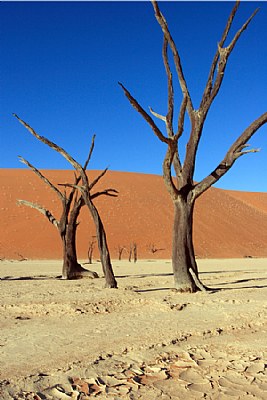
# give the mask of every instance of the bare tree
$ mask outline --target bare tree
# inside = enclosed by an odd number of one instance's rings
[[[134,263],[138,262],[137,261],[137,243],[134,242],[133,245],[133,253]]]
[[[73,166],[78,173],[78,176],[74,184],[61,184],[61,186],[72,188],[73,197],[77,189],[81,192],[81,196],[76,195],[77,206],[78,208],[79,202],[84,203],[88,208],[92,216],[96,228],[96,232],[102,267],[106,282],[105,287],[112,288],[117,288],[117,283],[113,271],[104,226],[97,209],[93,202],[94,199],[102,195],[116,197],[118,192],[114,189],[110,188],[92,194],[91,191],[100,180],[107,172],[107,168],[103,171],[90,183],[86,173],[86,169],[91,157],[94,147],[95,136],[93,136],[92,142],[88,157],[84,167],[83,167],[75,160],[63,149],[43,136],[41,136],[33,130],[34,129],[15,114],[13,114],[18,120],[33,136],[59,153]],[[50,213],[47,217],[51,222],[56,220]],[[73,223],[68,225],[70,225],[75,232],[78,225]],[[51,188],[58,191],[58,195],[62,197],[62,193],[51,184]],[[78,185],[81,179],[82,185]],[[44,208],[43,213],[47,212]],[[77,215],[74,213],[73,218]]]
[[[132,246],[132,244],[130,244],[129,251],[128,261],[131,262],[133,249]]]
[[[210,67],[208,78],[199,107],[194,108],[183,70],[178,50],[169,30],[166,20],[162,14],[156,1],[152,1],[156,18],[163,32],[163,43],[162,54],[167,78],[168,96],[168,108],[166,116],[159,114],[150,109],[151,114],[165,123],[167,135],[161,132],[154,120],[123,85],[119,83],[131,104],[144,118],[160,141],[167,145],[166,155],[163,164],[163,175],[166,186],[174,205],[174,214],[172,260],[174,275],[175,287],[182,292],[192,292],[205,289],[199,280],[192,239],[193,219],[193,212],[196,199],[221,178],[233,165],[237,159],[246,154],[259,151],[257,149],[247,149],[249,140],[261,126],[267,122],[267,112],[261,115],[249,125],[230,147],[223,159],[208,176],[198,183],[194,183],[193,178],[195,167],[196,156],[205,121],[211,106],[221,87],[228,60],[238,40],[258,11],[257,9],[235,34],[229,45],[225,45],[234,18],[239,6],[239,0],[234,6],[230,14]],[[169,62],[168,49],[170,47],[182,95],[182,101],[180,107],[177,128],[175,129],[173,121],[174,109],[174,99],[173,78]],[[181,161],[178,143],[183,133],[186,113],[188,115],[191,126],[191,132],[187,143],[184,161]],[[172,175],[172,167],[175,173],[175,179]]]
[[[27,261],[27,258],[26,258],[21,254],[17,252],[16,253],[18,257],[18,261],[23,262],[23,261]]]
[[[95,238],[97,237],[93,236],[92,237],[92,238],[89,243],[88,250],[87,255],[88,253],[88,263],[91,264],[92,264],[93,250],[94,252],[95,245],[96,243]]]
[[[150,243],[148,246],[148,250],[153,254],[157,253],[156,252],[164,250],[163,248],[158,248],[154,243]]]
[[[130,244],[129,252],[129,256],[128,259],[130,263],[133,255],[134,264],[135,263],[137,262],[137,244],[138,243],[134,242]]]
[[[84,204],[82,196],[77,196],[77,189],[73,188],[67,195],[66,191],[63,193],[35,167],[29,162],[22,157],[19,157],[21,162],[28,166],[38,177],[54,191],[61,201],[62,209],[60,218],[58,219],[53,215],[51,211],[40,205],[26,200],[17,200],[18,204],[30,207],[35,209],[45,216],[51,224],[57,228],[62,242],[63,252],[63,258],[62,279],[74,279],[89,276],[94,278],[98,276],[96,272],[84,269],[77,261],[76,242],[76,235],[78,223],[77,221],[80,211]],[[79,178],[75,177],[75,184],[78,184]]]
[[[127,248],[124,246],[119,245],[117,248],[118,250],[118,259],[121,260],[122,259],[122,255],[123,251]]]

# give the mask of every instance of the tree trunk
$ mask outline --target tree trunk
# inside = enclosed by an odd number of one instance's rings
[[[81,267],[82,268],[80,264],[78,264],[77,259],[75,239],[75,232],[73,232],[77,229],[74,229],[69,225],[68,224],[65,235],[62,236],[63,254],[63,263],[62,278],[65,279],[76,279],[79,271]]]
[[[105,287],[108,288],[117,288],[117,283],[113,271],[107,241],[105,232],[103,224],[99,214],[96,208],[92,202],[85,197],[85,201],[90,211],[94,221],[96,228],[96,233],[101,262],[106,282]]]
[[[198,276],[198,271],[195,259],[195,257],[192,236],[194,202],[190,202],[181,196],[176,200],[174,202],[174,216],[173,235],[172,258],[172,263],[174,275],[175,288],[181,292],[195,292],[199,289],[196,285],[191,272],[192,270],[196,277]]]
[[[77,219],[80,211],[80,206],[77,202],[73,208],[70,214],[69,220],[64,230],[61,234],[61,236],[63,247],[63,262],[62,279],[77,279],[85,277],[94,278],[98,278],[98,274],[96,272],[88,270],[84,268],[79,264],[77,260],[76,243]]]

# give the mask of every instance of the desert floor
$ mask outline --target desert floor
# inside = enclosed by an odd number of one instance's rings
[[[60,280],[61,261],[25,261],[21,262],[1,261],[0,266],[1,287],[0,342],[0,399],[85,399],[95,397],[101,399],[200,399],[267,399],[267,301],[267,259],[248,258],[221,260],[198,260],[201,280],[212,289],[221,289],[206,293],[180,294],[174,291],[170,260],[128,262],[124,261],[113,261],[114,271],[118,281],[119,289],[103,289],[104,278],[72,281]],[[101,265],[96,262],[89,267],[101,274]]]

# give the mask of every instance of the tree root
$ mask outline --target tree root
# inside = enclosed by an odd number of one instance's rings
[[[77,271],[75,274],[76,277],[79,278],[99,278],[99,274],[98,276],[97,272],[89,270],[84,269],[83,271]]]
[[[69,276],[67,277],[62,276],[62,279],[74,280],[76,279],[89,278],[93,279],[95,278],[99,278],[99,275],[94,271],[88,270],[84,268],[79,264],[77,263],[76,267],[72,270],[71,274],[67,275]]]
[[[199,279],[195,273],[192,268],[189,268],[189,271],[196,286],[200,291],[207,292],[209,289],[201,283]]]

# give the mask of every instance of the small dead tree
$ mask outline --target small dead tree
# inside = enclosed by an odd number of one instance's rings
[[[138,262],[137,261],[137,245],[134,241],[133,246],[133,253],[134,263]]]
[[[119,245],[117,249],[118,249],[118,259],[121,260],[122,259],[122,255],[123,251],[127,248],[124,246]]]
[[[96,242],[95,240],[95,236],[92,236],[92,238],[89,243],[88,251],[87,255],[88,253],[88,263],[91,264],[92,264],[93,251],[94,251],[95,246]]]
[[[132,256],[132,252],[133,248],[132,250],[132,244],[130,244],[129,252],[128,261],[131,262]]]
[[[27,258],[26,258],[21,254],[17,252],[16,253],[18,257],[18,261],[23,262],[23,261],[27,261]]]
[[[215,53],[210,69],[207,81],[199,107],[194,107],[182,66],[178,50],[169,30],[166,20],[160,10],[156,1],[152,1],[156,19],[163,33],[163,42],[162,55],[167,78],[168,102],[166,115],[162,115],[150,109],[151,114],[165,123],[166,129],[166,135],[162,132],[153,119],[123,85],[119,83],[132,106],[137,110],[148,123],[159,140],[165,144],[167,148],[163,166],[163,175],[166,186],[174,205],[173,243],[172,250],[172,263],[174,275],[175,287],[182,292],[194,292],[200,289],[205,290],[198,277],[198,270],[195,258],[192,236],[193,228],[193,212],[196,199],[221,178],[233,165],[237,159],[246,154],[259,151],[256,149],[247,149],[249,140],[261,126],[267,122],[267,112],[261,115],[246,128],[228,150],[224,158],[209,175],[196,184],[193,179],[195,168],[196,157],[206,118],[213,102],[220,90],[228,60],[238,40],[258,11],[257,9],[235,34],[229,45],[224,45],[228,38],[231,26],[239,6],[239,0],[234,6],[230,14]],[[176,72],[182,95],[182,101],[180,107],[177,127],[174,126],[173,118],[174,114],[174,92],[172,71],[169,62],[168,48],[170,48],[172,55]],[[181,161],[178,143],[184,131],[184,122],[187,113],[191,126],[191,132],[186,146],[185,159]],[[175,173],[175,180],[172,175],[172,167]]]
[[[74,167],[78,174],[75,184],[61,184],[61,186],[72,188],[73,196],[77,189],[81,192],[81,196],[76,196],[77,204],[81,203],[87,206],[92,216],[96,229],[96,233],[103,272],[105,277],[106,282],[105,287],[110,288],[117,288],[117,283],[113,271],[104,226],[97,209],[93,202],[94,199],[103,195],[116,197],[118,193],[115,189],[110,188],[99,192],[91,193],[92,190],[95,186],[106,173],[108,169],[107,168],[103,171],[90,183],[86,173],[86,169],[91,157],[94,147],[95,136],[93,136],[92,142],[88,157],[84,167],[83,167],[75,160],[62,148],[43,136],[40,136],[34,129],[15,114],[13,114],[18,120],[33,136],[59,153]],[[76,232],[77,224],[70,224]],[[54,217],[51,214],[51,219],[56,221]],[[82,184],[80,187],[79,183],[81,179]],[[55,186],[53,190],[56,190]]]
[[[128,259],[130,263],[133,255],[134,264],[135,263],[137,262],[137,244],[134,242],[130,244],[129,252],[129,256]]]
[[[154,243],[150,243],[148,247],[148,250],[153,254],[157,253],[156,252],[164,250],[163,248],[158,248]]]

